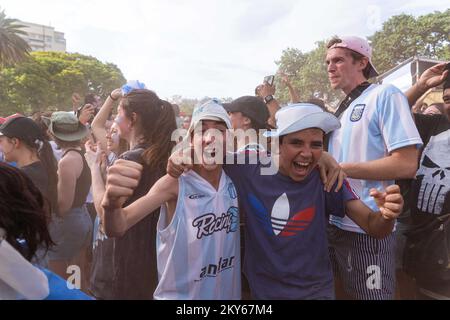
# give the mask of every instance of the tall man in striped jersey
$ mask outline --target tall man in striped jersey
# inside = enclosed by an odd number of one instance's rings
[[[331,134],[329,142],[329,152],[338,161],[366,205],[375,210],[377,206],[369,194],[370,188],[382,188],[392,184],[394,180],[413,177],[417,169],[418,149],[423,143],[413,121],[407,99],[400,90],[391,85],[368,84],[367,79],[379,75],[371,62],[372,49],[365,39],[355,37],[334,38],[329,42],[326,59],[329,80],[332,88],[341,90],[347,95],[336,111],[336,116],[340,118],[342,127]],[[336,275],[343,282],[345,293],[356,299],[392,299],[395,291],[395,238],[393,234],[381,240],[369,236],[347,217],[342,218],[330,216],[330,252]]]

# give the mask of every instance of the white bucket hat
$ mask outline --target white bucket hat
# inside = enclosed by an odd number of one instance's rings
[[[324,111],[318,106],[308,103],[297,103],[282,108],[275,114],[277,129],[275,130],[267,131],[264,135],[267,137],[279,137],[291,133],[311,128],[318,128],[325,132],[326,134],[341,127],[340,121],[332,114]]]
[[[208,101],[202,105],[196,108],[193,113],[191,123],[188,131],[188,135],[190,135],[202,120],[207,120],[220,121],[225,123],[228,129],[231,129],[232,127],[230,118],[227,112],[219,102],[217,99],[213,99]]]

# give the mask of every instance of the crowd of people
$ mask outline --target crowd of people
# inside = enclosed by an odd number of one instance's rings
[[[411,299],[450,299],[450,88],[449,63],[438,64],[425,71],[406,93],[392,85],[369,83],[378,73],[372,61],[372,49],[366,40],[358,37],[336,37],[329,42],[325,60],[331,87],[344,93],[345,97],[332,111],[318,98],[302,101],[286,75],[279,75],[289,90],[292,102],[282,107],[276,98],[276,86],[266,81],[256,87],[254,95],[240,97],[227,104],[214,98],[196,107],[191,115],[181,117],[179,106],[165,101],[139,81],[132,81],[111,92],[104,101],[94,94],[87,95],[82,104],[79,95],[73,95],[73,111],[43,112],[30,116],[15,114],[0,119],[0,299],[50,299],[229,300],[252,299],[326,300],[339,299],[376,300]],[[443,103],[425,106],[422,98],[429,90],[442,88]],[[73,275],[80,277],[73,286]]]

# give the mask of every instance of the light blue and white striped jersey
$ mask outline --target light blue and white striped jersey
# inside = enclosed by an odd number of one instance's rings
[[[374,84],[369,87],[356,99],[350,105],[342,115],[340,119],[342,126],[331,134],[329,144],[329,152],[339,163],[346,162],[366,162],[383,158],[387,156],[394,150],[411,145],[422,146],[422,141],[414,122],[407,99],[399,89],[391,85],[378,85]],[[384,189],[395,182],[390,180],[382,181],[374,181],[354,179],[348,179],[363,202],[374,211],[379,210],[369,192],[371,188]],[[340,218],[330,215],[330,222],[343,230],[364,233],[349,217]]]
[[[159,282],[154,294],[154,299],[187,300],[228,300],[241,299],[240,233],[237,195],[234,185],[229,177],[222,171],[218,190],[214,189],[212,185],[192,170],[179,177],[179,192],[176,209],[172,221],[168,224],[166,207],[162,205],[158,222],[157,249],[157,262]]]

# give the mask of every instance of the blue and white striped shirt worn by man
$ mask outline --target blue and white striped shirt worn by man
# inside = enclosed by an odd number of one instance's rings
[[[340,120],[342,125],[340,129],[334,131],[330,137],[329,152],[339,163],[355,162],[359,163],[371,161],[386,157],[395,150],[412,145],[419,147],[423,144],[414,122],[407,99],[399,89],[391,85],[379,85],[373,84],[368,88],[356,99],[350,105],[342,114]],[[381,190],[395,182],[391,180],[380,181],[353,179],[348,179],[365,204],[373,210],[378,211],[374,200],[369,194],[370,188],[377,188]],[[330,215],[330,222],[341,229],[354,232],[365,233],[348,217],[341,218]]]

